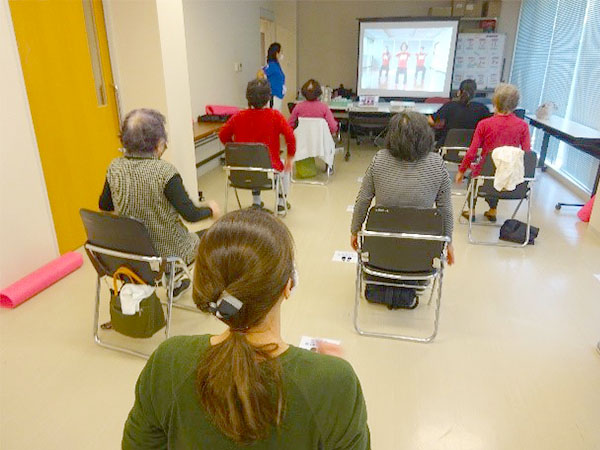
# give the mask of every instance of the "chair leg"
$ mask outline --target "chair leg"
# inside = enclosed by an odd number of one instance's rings
[[[99,320],[100,298],[101,282],[101,278],[98,274],[97,278],[96,293],[95,295],[94,314],[93,331],[94,341],[99,344],[101,341],[99,335]]]
[[[170,329],[172,312],[173,302],[173,294],[175,282],[175,277],[176,263],[170,263],[169,268],[170,270],[167,276],[167,313],[165,329],[165,338],[168,339],[170,334]]]
[[[229,179],[229,174],[227,171],[226,176],[225,182],[226,186],[225,193],[225,198],[224,213],[227,213],[228,211],[228,206],[229,188],[229,184],[228,177]]]
[[[239,209],[242,209],[241,200],[240,202],[238,190],[235,188],[234,187],[234,191],[238,205]]]

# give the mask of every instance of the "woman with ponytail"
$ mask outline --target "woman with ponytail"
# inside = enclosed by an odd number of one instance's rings
[[[430,116],[429,121],[432,126],[435,123],[444,123],[443,128],[439,129],[436,138],[438,146],[443,146],[447,132],[451,129],[475,129],[478,122],[483,119],[492,116],[486,105],[473,101],[477,87],[475,80],[467,79],[462,81],[457,92],[456,96],[452,101],[445,104],[436,112]]]
[[[228,326],[221,335],[180,336],[169,339],[154,352],[140,376],[136,388],[136,400],[125,426],[123,441],[123,449],[232,449],[249,447],[253,449],[370,449],[370,441],[365,404],[359,381],[350,364],[340,358],[303,350],[285,343],[281,337],[281,303],[289,298],[296,283],[293,242],[289,231],[281,221],[271,215],[256,209],[244,209],[225,215],[206,232],[198,248],[194,278],[193,298],[199,309],[216,317]]]

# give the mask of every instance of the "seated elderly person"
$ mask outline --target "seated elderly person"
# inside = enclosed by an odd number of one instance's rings
[[[495,113],[492,117],[482,120],[477,125],[469,149],[463,158],[455,178],[456,183],[461,183],[467,170],[472,169],[472,177],[476,177],[480,174],[488,154],[496,148],[503,146],[519,147],[524,151],[531,151],[531,146],[529,128],[528,123],[513,114],[519,103],[520,95],[516,86],[509,84],[501,83],[496,87],[492,101],[495,108]],[[498,198],[485,198],[490,209],[483,214],[491,222],[496,222]],[[481,156],[476,164],[471,168],[472,163],[476,160],[478,151],[481,147]],[[462,216],[468,219],[470,215],[468,211],[462,211]],[[470,216],[474,218],[474,211]]]
[[[195,253],[199,243],[199,233],[190,233],[182,221],[181,217],[189,222],[196,222],[220,214],[218,205],[210,200],[207,207],[196,207],[185,190],[181,176],[173,165],[160,159],[167,147],[167,138],[165,126],[165,117],[159,112],[149,109],[137,109],[128,113],[122,125],[121,141],[125,149],[125,156],[114,159],[108,167],[104,188],[99,201],[100,210],[114,211],[118,214],[135,218],[143,222],[147,229],[157,251],[162,257],[173,256],[180,257],[185,263],[190,264],[194,261]],[[175,289],[175,298],[190,286],[190,280],[183,280]]]
[[[434,136],[425,117],[417,112],[407,111],[395,115],[390,122],[385,142],[386,148],[378,151],[374,157],[363,178],[362,184],[355,203],[351,227],[351,244],[354,249],[358,249],[357,234],[366,218],[373,196],[378,206],[391,207],[423,207],[430,208],[435,205],[441,212],[444,224],[444,234],[451,238],[453,229],[453,216],[451,198],[451,184],[449,174],[439,153],[432,152],[434,144]],[[448,244],[448,264],[454,264],[454,250],[452,244]]]

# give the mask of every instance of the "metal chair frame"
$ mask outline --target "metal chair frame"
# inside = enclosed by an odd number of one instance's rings
[[[191,306],[175,304],[173,300],[173,292],[176,281],[185,275],[191,280],[191,274],[188,267],[180,257],[144,256],[110,249],[87,243],[84,246],[89,256],[94,259],[95,265],[104,269],[104,275],[97,272],[97,277],[93,327],[93,335],[95,343],[103,347],[147,359],[150,355],[121,346],[105,342],[100,337],[99,332],[100,328],[99,319],[101,281],[104,276],[109,276],[110,270],[104,266],[96,254],[100,254],[134,261],[144,262],[148,264],[152,272],[156,273],[155,287],[165,287],[167,294],[167,302],[160,302],[166,306],[165,340],[169,338],[173,307],[197,313],[202,312]]]
[[[439,148],[439,152],[446,164],[452,164],[458,166],[460,165],[460,162],[451,161],[446,159],[447,154],[450,152],[456,152],[457,155],[461,155],[461,153],[464,158],[464,154],[469,150],[469,146],[449,146],[443,145]],[[455,133],[460,132],[467,129],[449,129],[445,139],[445,141],[448,140],[448,136],[449,134],[453,136]],[[465,193],[452,190],[452,195],[459,196],[464,196]],[[470,130],[471,132],[471,141],[474,130]],[[452,130],[458,130],[455,132]]]
[[[355,301],[353,318],[354,328],[360,335],[381,338],[421,343],[428,343],[434,340],[438,333],[444,268],[446,260],[446,248],[451,239],[447,236],[412,233],[397,233],[369,231],[364,229],[358,233],[359,239],[359,245],[355,291]],[[364,288],[366,284],[413,288],[417,290],[419,294],[423,294],[427,288],[431,288],[428,305],[432,302],[435,292],[437,292],[433,331],[428,337],[421,337],[365,330],[360,327],[359,308],[360,301],[363,296]],[[367,266],[369,255],[362,251],[364,237],[373,236],[394,239],[423,240],[444,242],[440,258],[439,268],[432,267],[431,273],[420,275],[408,273],[380,271]],[[388,282],[365,280],[364,274],[375,276],[391,280]],[[402,282],[407,281],[421,281],[427,284],[417,285]]]
[[[511,216],[511,220],[515,218],[524,200],[527,200],[527,227],[526,236],[523,244],[518,244],[504,243],[500,241],[483,241],[474,239],[472,235],[473,226],[483,226],[500,228],[503,224],[495,223],[481,223],[475,224],[473,220],[475,203],[475,198],[479,196],[479,190],[486,180],[494,180],[495,176],[488,176],[480,175],[471,179],[461,211],[463,211],[469,201],[468,237],[469,242],[476,245],[482,245],[508,247],[520,248],[528,246],[531,228],[531,206],[533,195],[533,188],[532,183],[536,181],[536,177],[530,177],[524,178],[524,183],[528,183],[526,195],[519,199],[513,199],[498,197],[502,200],[520,200]],[[464,223],[461,216],[459,216],[459,222]]]
[[[283,216],[284,218],[287,214],[287,196],[283,191],[279,174],[279,172],[274,169],[270,169],[255,167],[229,166],[225,165],[224,168],[226,175],[225,205],[224,212],[227,213],[228,209],[229,188],[233,187],[238,205],[241,210],[242,206],[237,191],[238,188],[232,185],[230,181],[230,174],[235,171],[246,172],[259,172],[266,173],[272,184],[270,189],[275,193],[274,214]],[[284,211],[280,214],[277,210],[279,194],[284,198]]]

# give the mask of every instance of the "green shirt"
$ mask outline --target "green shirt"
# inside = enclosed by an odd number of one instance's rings
[[[200,403],[195,390],[195,377],[199,358],[210,346],[209,335],[196,336],[181,336],[170,338],[158,347],[145,366],[137,382],[135,403],[126,422],[122,444],[124,449],[208,449],[212,450],[245,448],[250,449],[291,449],[296,450],[311,449],[370,449],[370,436],[367,424],[367,412],[359,380],[350,364],[341,358],[319,354],[291,346],[278,358],[282,364],[286,410],[282,425],[273,431],[268,439],[241,446],[223,435],[211,422]]]

